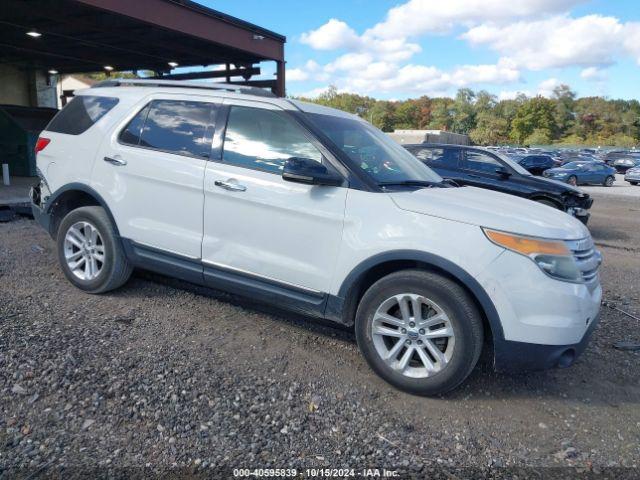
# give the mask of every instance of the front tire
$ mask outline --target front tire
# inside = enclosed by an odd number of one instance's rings
[[[410,393],[427,396],[443,394],[457,387],[466,379],[478,361],[483,346],[483,328],[480,314],[473,300],[461,286],[449,279],[436,273],[418,270],[407,270],[391,274],[381,279],[369,288],[360,301],[356,315],[356,336],[359,347],[368,363],[374,371],[393,386]]]
[[[568,177],[567,182],[568,184],[573,186],[577,186],[577,177],[572,175],[573,176]]]
[[[615,181],[615,178],[612,176],[608,176],[605,180],[603,184],[606,187],[612,187]]]
[[[637,186],[638,184],[638,182],[630,181],[632,182],[628,182],[633,186]]]
[[[59,227],[57,235],[57,242],[58,258],[65,276],[72,284],[86,292],[96,294],[113,290],[123,285],[129,278],[132,272],[132,267],[125,255],[121,244],[117,237],[114,227],[104,209],[96,206],[88,206],[73,210],[64,217]]]

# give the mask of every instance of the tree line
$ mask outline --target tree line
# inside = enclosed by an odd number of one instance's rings
[[[455,98],[442,97],[432,98],[427,96],[401,101],[377,100],[371,97],[348,93],[341,93],[333,86],[316,98],[303,98],[299,99],[343,110],[359,115],[384,131],[389,132],[398,129],[430,129],[445,130],[469,135],[475,144],[486,145],[514,144],[521,145],[576,145],[633,147],[640,144],[640,103],[636,100],[612,100],[601,97],[589,97],[577,98],[576,92],[566,85],[560,85],[555,88],[551,97],[518,95],[515,99],[500,100],[486,91],[475,91],[466,88],[458,90]]]

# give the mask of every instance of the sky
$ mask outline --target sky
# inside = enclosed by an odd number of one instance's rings
[[[569,84],[581,97],[596,95],[611,98],[640,99],[640,0],[321,0],[315,1],[276,0],[197,0],[202,4],[261,26],[286,36],[287,95],[316,96],[334,84],[339,90],[386,99],[402,100],[422,96],[454,96],[459,88],[484,89],[501,98],[513,98],[519,93],[549,96],[557,84]],[[273,68],[265,63],[263,72],[270,74]]]

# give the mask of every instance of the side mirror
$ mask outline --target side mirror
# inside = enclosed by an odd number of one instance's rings
[[[496,173],[497,173],[504,179],[508,178],[512,175],[511,174],[505,167],[502,166],[495,169]]]
[[[335,172],[331,171],[324,165],[315,160],[299,157],[291,157],[285,162],[282,174],[282,178],[287,181],[312,185],[335,186],[339,186],[343,184],[343,178]]]

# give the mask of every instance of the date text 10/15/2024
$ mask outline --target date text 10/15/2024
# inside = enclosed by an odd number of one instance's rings
[[[242,468],[238,469],[233,469],[233,476],[237,478],[246,477],[262,477],[266,478],[281,477],[326,478],[398,478],[400,473],[396,470],[392,470],[373,468],[360,469],[342,468],[308,468],[304,469],[272,468],[265,468],[245,469]]]

